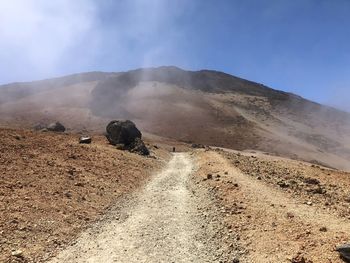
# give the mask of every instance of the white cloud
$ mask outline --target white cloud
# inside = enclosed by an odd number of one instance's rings
[[[181,53],[177,52],[179,44],[186,41],[182,27],[178,25],[181,15],[192,6],[187,0],[176,0],[172,1],[152,0],[101,1],[97,0],[0,0],[0,83],[44,78],[71,73],[93,70],[118,71],[136,67],[155,66],[163,64],[181,64],[185,59]]]
[[[4,67],[4,60],[10,68],[14,68],[12,74],[26,70],[29,78],[30,71],[37,75],[47,75],[56,72],[59,66],[61,58],[72,48],[92,31],[96,18],[96,9],[93,1],[87,0],[61,0],[57,1],[37,0],[0,0],[0,60],[2,60],[0,66]]]

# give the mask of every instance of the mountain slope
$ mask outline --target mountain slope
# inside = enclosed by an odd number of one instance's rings
[[[31,126],[38,122],[47,122],[58,119],[75,131],[84,129],[102,131],[105,125],[110,119],[125,118],[133,119],[144,131],[180,140],[243,150],[251,149],[264,151],[279,155],[316,162],[341,169],[349,169],[350,151],[350,114],[306,100],[296,95],[272,89],[265,86],[220,72],[206,70],[198,71],[185,71],[175,67],[159,67],[161,68],[140,69],[122,73],[85,73],[81,81],[76,77],[67,82],[67,77],[27,84],[12,84],[0,88],[0,123],[9,126]]]

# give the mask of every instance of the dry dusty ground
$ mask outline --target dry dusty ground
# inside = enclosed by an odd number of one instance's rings
[[[234,253],[233,247],[228,244],[224,246],[221,240],[226,231],[221,219],[219,207],[212,190],[201,186],[194,176],[193,171],[197,168],[195,160],[188,154],[178,154],[168,163],[170,149],[174,146],[180,151],[188,150],[188,146],[155,136],[147,135],[153,158],[148,158],[117,150],[108,144],[103,136],[94,136],[92,145],[78,145],[78,135],[34,132],[26,130],[1,129],[0,166],[1,170],[0,201],[0,223],[1,239],[0,262],[44,262],[62,251],[52,262],[140,262],[226,262]]]
[[[222,203],[227,228],[237,233],[236,246],[240,251],[240,262],[315,262],[343,262],[335,251],[336,246],[349,240],[350,225],[348,209],[350,174],[324,168],[309,164],[268,156],[219,151],[197,152],[200,168],[197,174],[208,187],[216,188],[217,197]],[[208,173],[213,176],[213,180],[207,180]]]
[[[216,150],[197,150],[193,152],[175,154],[169,163],[171,145],[186,152],[187,147],[149,135],[148,145],[151,149],[153,158],[148,158],[117,150],[108,144],[103,136],[94,136],[92,145],[79,145],[77,141],[78,135],[66,134],[41,133],[23,130],[1,129],[0,162],[0,262],[103,262],[279,262],[307,263],[342,262],[334,248],[338,245],[348,241],[350,229],[349,213],[350,209],[350,174],[312,164],[256,153]]]
[[[212,199],[209,192],[193,183],[191,176],[194,170],[194,162],[188,153],[176,153],[164,170],[153,177],[145,187],[133,196],[123,200],[110,212],[106,218],[90,230],[81,235],[75,244],[62,252],[50,262],[54,263],[65,262],[229,262],[228,255],[222,250],[220,233],[224,230],[216,215],[218,211]]]
[[[124,194],[130,192],[144,184],[150,174],[164,165],[168,158],[168,154],[163,145],[159,147],[150,146],[154,158],[148,158],[126,152],[119,151],[107,143],[106,139],[102,136],[93,136],[93,143],[89,145],[82,145],[78,144],[79,135],[67,134],[42,133],[23,130],[0,129],[0,262],[40,262],[49,256],[54,251],[75,239],[79,232],[100,218],[117,199]],[[21,252],[20,257],[12,256],[13,251]]]

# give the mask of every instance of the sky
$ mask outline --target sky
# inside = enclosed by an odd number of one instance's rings
[[[173,65],[190,70],[211,69],[220,71],[261,83],[273,88],[295,93],[311,100],[345,109],[350,111],[350,39],[350,0],[166,0],[0,0],[0,84],[21,81],[28,81],[87,71],[125,71],[137,68]]]

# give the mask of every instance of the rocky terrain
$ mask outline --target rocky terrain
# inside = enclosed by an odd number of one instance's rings
[[[93,144],[79,144],[79,134],[61,134],[49,132],[39,132],[24,130],[0,129],[1,144],[0,151],[0,262],[39,262],[49,256],[52,251],[74,240],[78,233],[93,223],[112,206],[119,197],[138,188],[148,179],[149,175],[161,167],[168,160],[168,155],[161,144],[156,148],[150,145],[151,154],[152,158],[146,158],[136,154],[117,150],[114,146],[110,145],[104,136],[98,135],[93,136]]]
[[[151,262],[175,260],[181,262],[234,262],[290,262],[294,263],[343,262],[336,250],[337,246],[347,243],[350,229],[349,216],[349,173],[316,164],[293,160],[255,151],[240,151],[207,147],[199,144],[187,145],[152,135],[146,135],[145,144],[151,152],[149,157],[119,149],[110,143],[105,136],[93,134],[91,144],[79,144],[80,134],[60,133],[14,129],[1,129],[0,164],[1,173],[0,200],[1,262],[85,262],[89,260],[93,262],[136,262],[148,258]],[[184,153],[170,154],[173,148]]]
[[[350,219],[350,209],[349,205],[350,201],[350,190],[349,172],[340,171],[314,164],[293,161],[286,159],[251,153],[245,154],[223,152],[224,156],[229,159],[232,163],[244,173],[249,175],[263,182],[279,187],[281,190],[291,194],[296,197],[301,199],[310,206],[315,205],[321,206],[322,208],[336,213],[340,216]]]
[[[342,172],[315,165],[262,154],[242,152],[222,151],[224,150],[208,151],[202,151],[196,153],[200,168],[197,173],[201,185],[212,188],[221,207],[221,211],[226,224],[226,233],[235,232],[237,236],[227,237],[226,243],[231,243],[230,247],[235,247],[239,262],[292,262],[296,263],[307,262],[311,263],[322,262],[343,262],[335,248],[344,243],[348,242],[350,226],[348,208],[349,210],[349,173]]]
[[[350,114],[306,100],[296,95],[272,89],[261,84],[239,78],[220,72],[206,70],[196,71],[185,71],[175,67],[161,67],[150,69],[142,69],[118,73],[104,73],[100,72],[86,73],[35,82],[10,84],[0,87],[0,124],[9,127],[30,127],[40,122],[44,123],[60,120],[71,130],[103,131],[106,123],[112,119],[132,119],[143,131],[178,140],[241,150],[251,149],[260,150],[295,159],[311,161],[341,169],[348,169],[350,157],[350,142],[347,135],[350,131]]]

